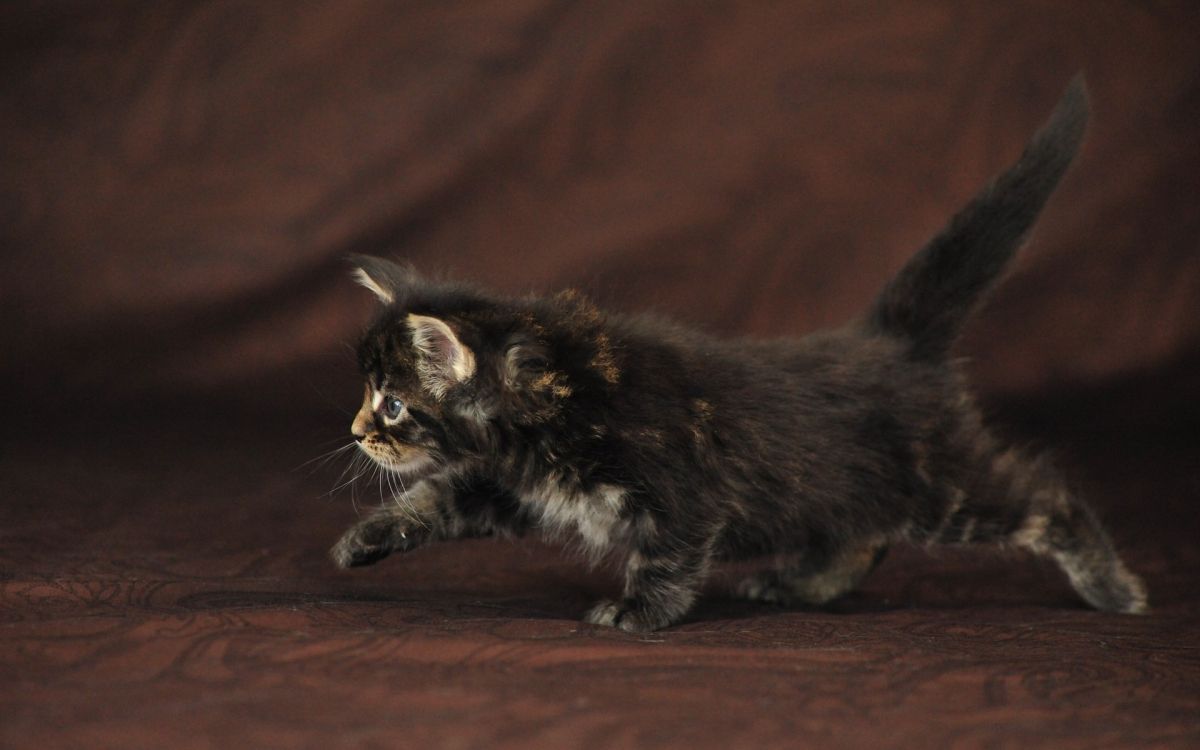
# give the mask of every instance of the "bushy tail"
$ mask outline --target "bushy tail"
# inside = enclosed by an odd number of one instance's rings
[[[972,199],[944,228],[900,270],[878,297],[865,322],[875,331],[911,341],[911,356],[920,359],[942,359],[946,354],[963,324],[982,296],[996,281],[1021,244],[1079,148],[1088,118],[1088,99],[1082,75],[1073,80],[1046,124],[1037,132],[1018,161]]]

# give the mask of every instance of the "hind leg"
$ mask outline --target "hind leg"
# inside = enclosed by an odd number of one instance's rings
[[[1126,567],[1117,554],[1109,537],[1088,505],[1068,489],[1061,476],[1045,457],[1028,458],[1012,449],[995,453],[987,463],[985,473],[961,504],[951,510],[944,520],[936,541],[944,543],[997,543],[1014,546],[1054,560],[1065,573],[1074,589],[1089,604],[1098,610],[1141,614],[1147,607],[1147,596],[1143,582]]]
[[[1074,496],[1066,496],[1063,502],[1031,515],[1024,526],[1013,537],[1012,542],[1039,555],[1051,557],[1065,573],[1076,592],[1089,604],[1098,610],[1137,614],[1147,612],[1147,594],[1142,580],[1130,571],[1116,553],[1109,538],[1088,506]]]
[[[734,589],[737,595],[751,600],[784,604],[800,603],[812,605],[823,605],[851,591],[886,557],[887,543],[877,539],[848,545],[832,554],[822,554],[815,561],[812,557],[791,561],[779,568],[761,572],[745,579]]]

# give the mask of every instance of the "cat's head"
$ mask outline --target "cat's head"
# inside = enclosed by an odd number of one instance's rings
[[[581,381],[577,375],[567,375],[571,359],[596,360],[594,351],[574,352],[562,342],[585,324],[580,316],[569,314],[581,304],[568,296],[547,301],[504,301],[466,286],[428,281],[409,268],[379,258],[355,256],[355,278],[382,302],[383,309],[358,346],[359,367],[365,380],[363,401],[351,429],[362,450],[384,468],[412,477],[421,477],[477,458],[495,448],[502,431],[514,425],[552,422],[572,393],[570,382]]]
[[[420,278],[409,268],[371,256],[355,256],[355,279],[375,294],[385,308],[360,341],[357,352],[360,370],[365,380],[363,401],[350,429],[363,452],[386,469],[411,476],[425,475],[450,462],[456,446],[447,444],[446,418],[462,395],[454,392],[476,375],[477,365],[474,348],[464,341],[463,322],[454,319],[466,293],[460,289],[456,300],[450,292]]]

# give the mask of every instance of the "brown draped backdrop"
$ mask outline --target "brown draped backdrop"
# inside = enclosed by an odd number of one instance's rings
[[[839,2],[378,2],[12,2],[0,7],[0,653],[0,746],[189,746],[244,744],[477,747],[490,746],[1111,746],[1200,744],[1200,552],[1200,43],[1200,11],[1190,2],[843,3]],[[346,254],[376,252],[511,293],[577,287],[611,309],[656,311],[726,335],[792,336],[845,321],[982,183],[1013,160],[1077,70],[1093,93],[1088,140],[1008,280],[972,324],[958,349],[997,424],[1015,438],[1054,449],[1149,583],[1155,614],[1133,619],[1084,611],[1054,569],[1019,558],[898,551],[857,594],[823,611],[787,611],[737,604],[715,590],[685,625],[645,638],[578,625],[588,601],[613,588],[613,576],[536,542],[452,544],[351,574],[331,570],[324,551],[379,491],[366,480],[334,492],[343,463],[299,465],[341,444],[360,393],[350,346],[374,305],[347,277]]]

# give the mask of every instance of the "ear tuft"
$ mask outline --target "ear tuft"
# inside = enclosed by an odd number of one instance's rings
[[[357,282],[371,291],[385,305],[393,304],[399,294],[419,281],[419,277],[411,267],[397,264],[382,258],[366,255],[353,255],[349,259],[356,267],[353,272],[353,277]]]
[[[438,318],[414,314],[409,314],[407,321],[412,333],[413,344],[422,356],[421,374],[431,391],[440,398],[452,384],[468,380],[475,372],[474,354],[465,346],[447,323]]]
[[[365,271],[360,268],[354,270],[353,276],[358,283],[373,292],[382,303],[386,305],[390,304],[394,302],[394,292],[382,286]]]

